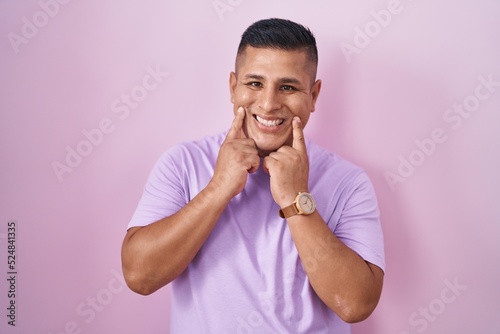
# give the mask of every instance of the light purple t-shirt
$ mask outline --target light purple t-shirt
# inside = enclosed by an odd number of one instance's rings
[[[172,298],[170,324],[170,334],[205,333],[223,334],[276,333],[329,333],[342,334],[351,333],[350,325],[344,322],[319,299],[311,287],[285,221],[277,215],[279,208],[271,196],[269,175],[261,169],[249,176],[244,190],[230,201],[211,234],[187,269],[171,283]],[[310,164],[309,191],[317,201],[317,210],[336,236],[367,261],[385,270],[383,239],[375,193],[367,176],[361,169],[307,140],[307,147]],[[199,193],[209,182],[213,174],[218,152],[226,134],[222,133],[193,142],[180,144],[170,149],[161,156],[150,175],[138,206],[128,227],[147,225],[175,213]],[[315,266],[315,259],[308,259],[305,265]]]

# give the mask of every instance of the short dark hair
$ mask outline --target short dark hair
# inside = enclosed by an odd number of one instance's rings
[[[242,55],[248,45],[257,48],[272,48],[289,51],[302,50],[306,51],[310,61],[317,67],[318,61],[318,56],[315,37],[309,28],[289,20],[276,18],[271,18],[258,21],[249,26],[243,34],[238,49],[238,55]]]

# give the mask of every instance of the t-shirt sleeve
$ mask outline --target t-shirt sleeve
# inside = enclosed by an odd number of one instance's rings
[[[383,234],[379,216],[380,216],[375,192],[371,182],[365,172],[360,172],[353,180],[349,190],[346,193],[347,198],[338,223],[335,228],[334,233],[337,237],[366,261],[378,266],[385,271],[385,260]]]
[[[175,213],[187,204],[186,191],[182,180],[183,178],[182,173],[175,161],[181,161],[182,149],[178,147],[169,150],[160,157],[153,168],[149,176],[137,207],[128,225],[128,229],[132,227],[143,226],[156,222]]]

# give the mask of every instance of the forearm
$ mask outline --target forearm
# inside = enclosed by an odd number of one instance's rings
[[[214,184],[211,183],[184,207],[175,214],[144,227],[130,229],[123,243],[122,250],[122,263],[125,279],[132,290],[141,294],[150,294],[172,281],[183,272],[196,255],[211,232],[224,209],[228,203],[231,197],[224,197]]]
[[[311,285],[320,299],[344,320],[348,322],[355,322],[363,320],[369,316],[377,304],[381,293],[383,273],[380,269],[367,263],[356,253],[349,248],[334,235],[317,212],[309,216],[296,215],[289,218],[288,223],[293,239]]]
[[[182,273],[191,262],[211,233],[219,218],[231,199],[242,191],[246,183],[249,173],[256,171],[260,163],[260,159],[254,140],[244,137],[242,129],[245,116],[243,108],[239,108],[231,127],[224,141],[219,150],[213,176],[206,188],[175,214],[145,227],[133,228],[128,231],[122,246],[122,263],[124,275],[128,285],[133,290],[142,294],[150,294],[173,280]]]

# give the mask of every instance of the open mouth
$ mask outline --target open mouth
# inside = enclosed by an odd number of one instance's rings
[[[257,115],[254,115],[254,118],[261,124],[267,127],[275,127],[280,125],[284,123],[286,121],[283,119],[277,119],[267,120]]]

